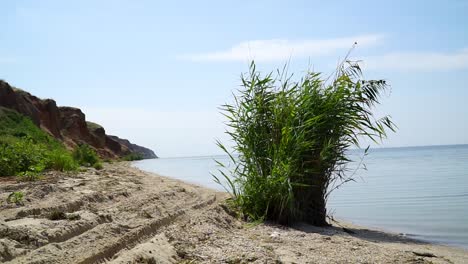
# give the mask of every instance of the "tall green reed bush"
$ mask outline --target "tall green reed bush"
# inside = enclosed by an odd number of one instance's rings
[[[324,79],[320,73],[309,72],[299,81],[294,81],[279,71],[275,74],[271,73],[265,76],[256,71],[256,65],[252,62],[249,73],[241,76],[242,87],[234,97],[234,103],[222,105],[222,113],[226,116],[228,128],[226,132],[235,144],[231,153],[220,141],[217,145],[228,154],[234,166],[230,170],[228,165],[219,162],[221,175],[214,175],[215,181],[223,185],[232,195],[232,203],[246,219],[261,220],[267,219],[287,224],[297,221],[303,221],[320,226],[327,225],[326,201],[330,191],[351,180],[353,176],[347,174],[346,166],[350,161],[346,154],[346,150],[353,146],[359,146],[359,138],[366,137],[376,142],[386,137],[386,129],[395,130],[389,115],[377,120],[372,111],[379,102],[380,95],[387,87],[385,80],[363,80],[359,64],[350,62],[341,64],[332,78]]]

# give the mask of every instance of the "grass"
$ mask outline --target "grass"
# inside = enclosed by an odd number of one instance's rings
[[[96,131],[94,130],[100,129],[103,127],[101,126],[100,125],[93,122],[87,121],[86,121],[88,129],[91,131]]]
[[[40,171],[25,171],[23,172],[19,172],[17,175],[17,181],[20,182],[29,182],[38,180],[42,178],[40,173],[42,172]]]
[[[378,119],[373,115],[373,109],[379,102],[380,95],[386,88],[386,82],[382,80],[364,80],[358,64],[345,61],[331,78],[324,78],[320,73],[308,72],[297,82],[280,70],[275,74],[260,75],[253,62],[248,74],[241,77],[242,87],[234,97],[234,103],[223,105],[222,110],[228,121],[228,134],[234,144],[233,151],[229,151],[220,141],[217,145],[230,156],[234,169],[229,169],[229,165],[217,162],[222,168],[218,176],[214,175],[215,181],[221,184],[220,177],[224,178],[224,186],[232,195],[232,205],[247,219],[254,221],[271,220],[284,224],[301,221],[321,226],[326,225],[326,201],[330,192],[345,183],[352,180],[353,174],[347,170],[347,165],[350,161],[345,152],[352,146],[359,146],[359,140],[364,137],[369,138],[377,142],[386,137],[386,129],[394,130],[394,126],[389,116]]]

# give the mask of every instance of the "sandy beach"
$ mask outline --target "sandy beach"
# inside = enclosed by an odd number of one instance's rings
[[[319,228],[302,224],[287,228],[269,223],[254,225],[236,219],[224,204],[227,194],[149,173],[134,168],[127,162],[106,164],[102,170],[89,169],[76,173],[65,173],[49,172],[44,179],[36,182],[17,183],[14,178],[2,178],[0,184],[0,262],[11,263],[468,263],[468,250],[430,244],[410,239],[403,236],[355,226],[341,222],[329,228]],[[9,194],[20,190],[25,195],[21,204],[5,203]]]

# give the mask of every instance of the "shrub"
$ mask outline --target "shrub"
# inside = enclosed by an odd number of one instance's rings
[[[24,194],[21,192],[12,192],[7,198],[7,203],[14,203],[18,205],[22,205],[23,197],[24,199]]]
[[[64,150],[54,150],[56,151],[51,151],[48,155],[47,168],[48,168],[59,171],[73,171],[77,169],[78,167],[78,163],[74,159],[72,155],[68,151]]]
[[[135,161],[144,159],[143,155],[141,153],[137,153],[133,152],[133,153],[128,154],[123,157],[122,160],[127,161]]]
[[[0,144],[0,176],[8,176],[15,175],[17,170],[17,164],[13,161],[14,157],[11,152],[12,152],[8,145],[4,144]]]
[[[241,77],[243,88],[235,98],[234,105],[225,105],[221,108],[228,119],[228,133],[234,142],[233,152],[228,151],[222,143],[217,143],[229,156],[234,166],[229,176],[226,172],[227,164],[219,163],[223,168],[220,172],[226,181],[225,187],[232,195],[232,204],[247,218],[253,220],[269,219],[285,224],[297,221],[304,221],[316,225],[326,225],[326,200],[329,194],[335,187],[352,179],[352,175],[346,175],[346,165],[350,162],[345,152],[352,146],[359,146],[360,137],[368,137],[375,141],[386,136],[385,128],[394,129],[389,117],[375,120],[372,109],[378,103],[379,95],[387,87],[384,80],[362,80],[359,65],[352,63],[342,64],[338,69],[333,80],[327,82],[319,73],[307,73],[305,77],[299,81],[292,81],[291,77],[285,78],[278,70],[278,76],[274,77],[271,73],[264,77],[256,70],[252,62],[249,75]],[[221,184],[221,179],[215,175],[215,181]]]
[[[103,164],[100,162],[96,162],[93,166],[93,168],[97,169],[95,170],[99,170],[103,169]]]
[[[94,149],[92,149],[89,145],[85,144],[81,144],[75,149],[73,153],[73,157],[78,163],[78,164],[83,166],[90,167],[94,166],[96,163],[100,162],[99,156],[97,154]]]
[[[18,139],[10,144],[0,144],[0,176],[8,176],[17,175],[24,180],[30,180],[37,179],[37,174],[40,173],[46,169],[51,169],[61,171],[72,171],[77,169],[77,163],[66,149],[60,146],[50,150],[51,146],[47,146],[43,144],[34,142],[31,138],[26,139]]]
[[[20,172],[25,172],[29,171],[36,172],[40,172],[44,170],[46,166],[45,165],[47,161],[45,154],[47,150],[43,145],[34,143],[32,139],[21,139],[9,145],[5,144],[0,144],[0,176],[8,176],[15,175]]]

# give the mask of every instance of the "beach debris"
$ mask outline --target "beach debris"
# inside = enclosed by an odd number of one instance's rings
[[[411,252],[417,256],[423,257],[427,257],[431,258],[438,257],[432,253],[428,252],[421,252],[413,251],[414,252]]]
[[[80,220],[81,218],[81,216],[80,215],[76,213],[71,213],[73,214],[67,214],[67,219],[70,220]]]
[[[150,214],[150,213],[145,210],[144,209],[141,213],[141,215],[142,217],[150,219],[154,217]]]
[[[64,212],[55,210],[53,211],[49,214],[48,219],[53,221],[58,220],[60,220],[67,219],[67,215]]]
[[[275,233],[274,231],[271,235],[270,233],[270,237],[275,238],[279,237],[280,235],[280,233],[275,231]]]

